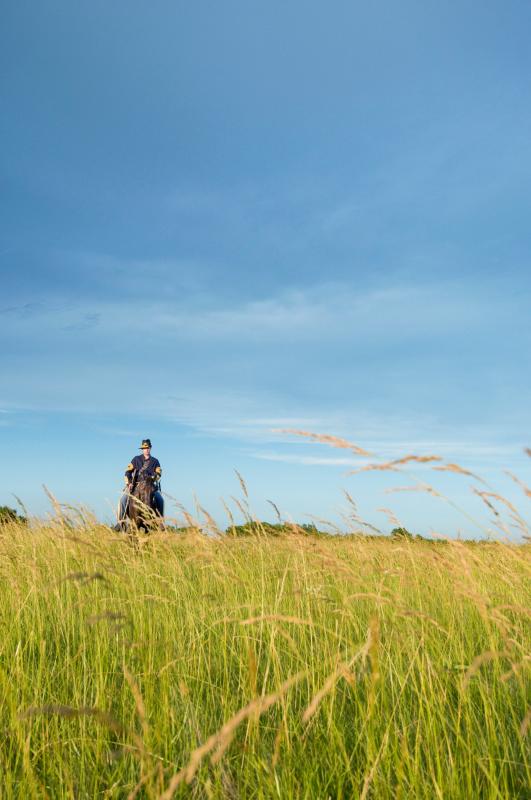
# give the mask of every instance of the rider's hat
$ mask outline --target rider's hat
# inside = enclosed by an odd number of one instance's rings
[[[150,448],[152,447],[151,441],[148,437],[148,439],[144,439],[143,438],[142,443],[139,449]]]

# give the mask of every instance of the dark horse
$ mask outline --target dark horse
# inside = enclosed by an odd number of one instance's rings
[[[155,488],[153,482],[150,478],[144,479],[141,478],[135,482],[127,504],[127,515],[129,519],[137,529],[147,532],[155,527],[160,528],[162,520],[156,510],[154,500]]]

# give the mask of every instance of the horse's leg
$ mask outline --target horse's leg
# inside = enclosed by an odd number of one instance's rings
[[[130,543],[138,550],[138,536],[141,520],[141,511],[138,504],[139,499],[135,490],[129,495],[127,514],[129,523],[128,526],[127,531]]]

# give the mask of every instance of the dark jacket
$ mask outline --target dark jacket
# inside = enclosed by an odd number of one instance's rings
[[[148,460],[142,455],[137,455],[130,462],[125,472],[126,479],[128,483],[135,483],[140,479],[150,479],[157,483],[161,480],[161,467],[159,461],[151,455]]]

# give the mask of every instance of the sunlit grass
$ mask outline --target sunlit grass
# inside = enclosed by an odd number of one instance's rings
[[[247,798],[525,798],[529,782],[528,750],[530,545],[439,543],[357,537],[345,539],[292,535],[278,537],[216,538],[197,534],[156,534],[137,545],[97,525],[72,527],[57,522],[29,528],[11,523],[0,528],[0,768],[3,797],[38,798],[146,797]]]

